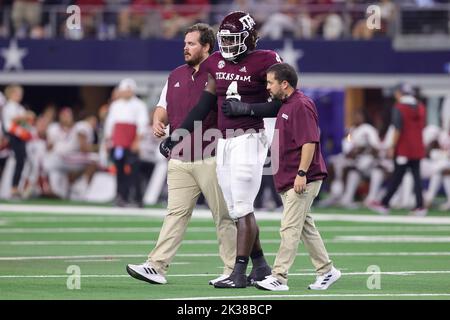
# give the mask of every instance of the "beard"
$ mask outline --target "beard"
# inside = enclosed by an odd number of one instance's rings
[[[274,99],[281,100],[283,99],[283,95],[282,92],[279,92],[275,94],[271,93],[270,94],[271,98]]]
[[[186,56],[185,54],[185,60],[186,64],[187,64],[192,67],[199,64],[201,62],[201,58],[200,55],[192,55]]]

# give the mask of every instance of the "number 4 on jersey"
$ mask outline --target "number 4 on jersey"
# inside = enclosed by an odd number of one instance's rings
[[[226,94],[226,99],[234,99],[241,100],[241,97],[238,92],[238,85],[237,81],[232,81],[228,87]]]

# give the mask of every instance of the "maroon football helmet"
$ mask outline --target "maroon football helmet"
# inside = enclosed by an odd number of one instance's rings
[[[248,13],[237,11],[229,14],[224,18],[219,28],[217,36],[218,40],[218,44],[221,54],[224,59],[232,61],[237,59],[240,56],[251,50],[255,49],[257,40],[258,40],[257,33],[255,28],[256,24],[253,18]]]

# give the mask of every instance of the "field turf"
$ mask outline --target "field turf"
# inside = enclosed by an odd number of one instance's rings
[[[325,292],[309,291],[306,287],[315,279],[314,270],[304,247],[300,244],[297,258],[290,271],[289,282],[290,291],[284,292],[261,291],[253,287],[232,290],[216,289],[208,285],[208,281],[221,273],[221,263],[218,253],[215,231],[212,219],[195,213],[187,231],[184,241],[170,268],[167,285],[153,285],[131,278],[125,271],[126,264],[143,262],[157,239],[162,220],[163,208],[147,208],[142,211],[147,215],[136,215],[137,210],[123,210],[114,215],[108,214],[109,207],[76,206],[82,212],[70,212],[74,205],[57,202],[55,206],[50,203],[20,206],[0,203],[0,300],[23,299],[80,299],[84,300],[107,299],[238,299],[246,300],[263,299],[450,299],[450,217],[436,212],[431,212],[429,217],[414,222],[402,212],[393,213],[402,220],[393,222],[362,209],[351,212],[354,217],[373,217],[380,220],[374,222],[369,219],[345,219],[333,218],[332,214],[338,217],[350,213],[342,209],[315,210],[316,222],[332,259],[344,276]],[[279,244],[279,219],[267,219],[269,213],[259,219],[261,241],[269,263],[273,263]],[[73,275],[78,269],[81,273],[79,278]],[[433,218],[443,221],[428,221]]]

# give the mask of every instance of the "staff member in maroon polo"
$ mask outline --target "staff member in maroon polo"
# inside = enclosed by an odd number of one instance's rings
[[[411,85],[406,83],[402,83],[395,88],[394,94],[397,102],[394,106],[392,113],[392,124],[395,128],[394,139],[390,154],[394,157],[394,172],[387,192],[380,204],[372,204],[369,208],[381,214],[389,214],[389,202],[399,187],[408,168],[411,170],[414,180],[414,191],[416,199],[416,208],[412,210],[411,214],[419,216],[425,216],[428,210],[423,206],[422,185],[420,170],[420,160],[425,157],[425,148],[422,137],[422,132],[425,126],[426,120],[426,110],[423,104],[414,97],[414,91]]]
[[[341,274],[333,265],[329,257],[321,237],[314,223],[310,210],[313,201],[318,194],[323,180],[327,177],[326,166],[320,150],[320,134],[318,124],[318,114],[314,102],[300,91],[296,90],[298,79],[296,72],[290,65],[283,63],[274,65],[267,70],[267,88],[273,98],[280,99],[283,103],[277,115],[275,130],[279,134],[278,145],[274,143],[271,148],[278,148],[279,152],[273,152],[277,159],[272,159],[272,163],[278,162],[278,171],[274,173],[274,180],[276,188],[282,198],[284,208],[280,231],[281,243],[274,264],[271,275],[264,280],[257,282],[256,287],[263,290],[280,291],[289,290],[287,283],[288,271],[294,262],[300,240],[304,243],[313,264],[318,274],[316,282],[310,285],[308,289],[319,290],[324,290],[340,278]]]
[[[198,198],[202,192],[210,208],[216,227],[216,231],[219,244],[219,254],[224,264],[223,274],[209,282],[210,284],[228,277],[233,270],[236,253],[236,226],[229,214],[222,192],[217,180],[215,155],[209,152],[212,143],[206,138],[206,131],[217,128],[217,114],[213,109],[197,129],[189,137],[185,137],[174,149],[170,156],[167,178],[168,190],[168,213],[165,218],[156,245],[149,254],[147,261],[142,264],[127,264],[127,272],[134,278],[154,284],[163,284],[167,283],[166,275],[170,264],[182,242]],[[207,81],[208,73],[200,71],[200,66],[213,51],[215,41],[214,30],[209,26],[200,22],[188,28],[185,33],[184,48],[185,65],[180,66],[171,72],[162,93],[153,117],[153,129],[155,136],[162,137],[166,134],[165,129],[169,125],[171,134],[178,129],[186,116],[197,103]],[[202,132],[205,136],[200,137],[200,142],[196,139]]]

